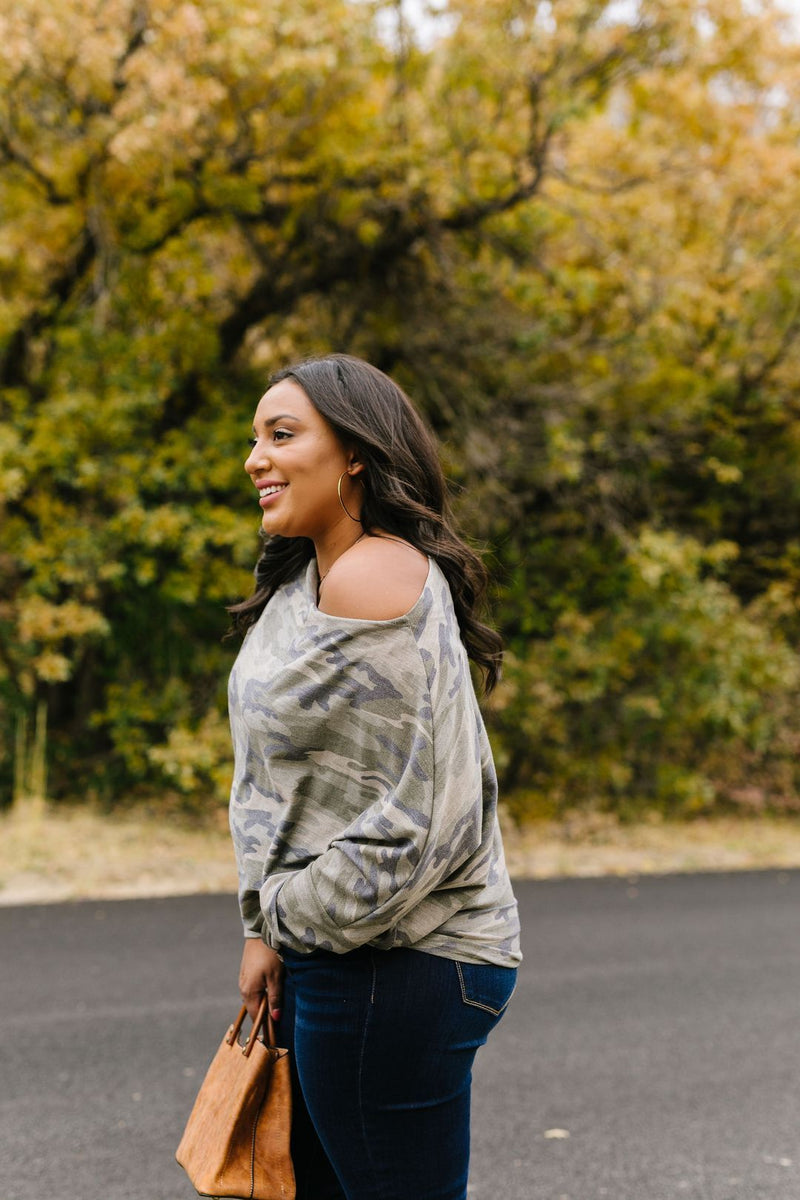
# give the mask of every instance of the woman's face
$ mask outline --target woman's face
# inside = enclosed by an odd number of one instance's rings
[[[259,491],[259,504],[262,509],[262,528],[268,533],[291,537],[303,536],[317,541],[345,518],[337,493],[337,483],[343,472],[351,468],[355,476],[362,468],[347,451],[327,422],[315,408],[300,385],[292,379],[285,379],[272,386],[260,400],[254,417],[252,450],[243,466]],[[360,489],[343,480],[344,494],[348,509],[357,517]]]

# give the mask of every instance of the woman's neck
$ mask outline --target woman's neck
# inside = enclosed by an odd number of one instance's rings
[[[324,542],[320,541],[315,541],[317,567],[319,578],[319,589],[337,560],[353,546],[367,536],[366,531],[359,526],[352,529],[342,530],[337,536],[326,538]]]

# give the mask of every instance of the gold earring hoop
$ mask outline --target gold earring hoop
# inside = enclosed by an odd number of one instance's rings
[[[344,502],[342,495],[342,482],[345,476],[349,474],[349,471],[344,471],[337,481],[337,493],[340,504],[347,517],[356,523],[362,524],[359,517],[354,517],[348,510]]]

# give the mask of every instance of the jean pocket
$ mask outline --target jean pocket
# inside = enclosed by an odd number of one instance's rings
[[[497,1016],[503,1013],[513,994],[517,980],[517,969],[486,964],[473,964],[455,961],[463,1003],[483,1010]]]

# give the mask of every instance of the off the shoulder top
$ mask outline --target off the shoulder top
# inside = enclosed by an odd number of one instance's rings
[[[447,580],[432,558],[423,592],[407,614],[387,621],[348,619],[323,613],[316,605],[318,574],[314,559],[294,580],[280,587],[246,637],[229,678],[229,706],[235,762],[229,817],[238,867],[240,907],[246,936],[259,937],[275,949],[349,951],[366,944],[382,949],[408,947],[467,962],[514,966],[521,960],[517,906],[506,869],[496,808],[497,783],[489,742],[477,702]]]

